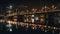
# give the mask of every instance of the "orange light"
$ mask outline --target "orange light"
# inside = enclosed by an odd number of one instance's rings
[[[44,18],[41,18],[40,21],[43,22],[44,20]]]

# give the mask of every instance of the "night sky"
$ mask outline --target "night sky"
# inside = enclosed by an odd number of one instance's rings
[[[17,5],[22,4],[30,6],[36,6],[34,7],[39,6],[50,5],[54,4],[55,5],[60,5],[60,1],[58,0],[0,0],[0,7],[3,6],[7,6],[8,4],[12,4]]]

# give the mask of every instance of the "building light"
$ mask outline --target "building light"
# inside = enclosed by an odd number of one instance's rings
[[[53,28],[56,29],[56,27]]]
[[[42,17],[46,17],[43,15],[39,16]]]
[[[24,18],[24,22],[27,22],[26,18],[25,20]]]
[[[14,19],[15,23],[17,20],[18,19]]]
[[[37,17],[35,17],[35,20],[39,20],[39,18]]]
[[[53,8],[56,6],[52,5],[52,9]]]
[[[33,7],[32,11],[35,12],[38,10],[34,8]]]
[[[17,22],[13,21],[5,21],[9,24],[17,24]]]
[[[12,9],[12,5],[10,5],[9,8]]]
[[[44,18],[41,18],[40,21],[43,22],[44,22]]]
[[[10,24],[12,22],[10,21],[6,21]]]
[[[28,23],[28,18],[26,20]]]
[[[34,17],[34,15],[31,16]]]
[[[32,29],[35,29],[33,26]]]
[[[7,24],[6,27],[12,27],[12,25],[11,24]]]
[[[44,27],[46,28],[48,26],[45,25]]]
[[[38,25],[39,27],[40,29],[42,25]]]
[[[12,9],[13,6],[11,5],[5,8],[9,9]]]
[[[34,23],[34,19],[32,17],[32,23]]]
[[[26,24],[27,26],[26,25],[27,29],[29,27],[28,24]]]
[[[1,19],[0,22],[5,22],[5,20]]]

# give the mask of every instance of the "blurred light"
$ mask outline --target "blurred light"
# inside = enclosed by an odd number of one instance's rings
[[[55,9],[58,8],[53,5],[52,6],[52,9]]]
[[[27,22],[26,18],[25,20],[24,18],[24,22]]]
[[[5,22],[5,20],[1,19],[0,22]]]
[[[26,20],[28,23],[28,18]]]
[[[34,15],[31,16],[34,17]]]
[[[47,6],[43,7],[46,8],[47,8]]]
[[[47,30],[44,31],[47,32]]]
[[[34,9],[33,7],[32,11],[36,11],[38,9]]]
[[[6,8],[8,9],[12,9],[13,6],[11,5]]]
[[[15,23],[17,20],[18,19],[14,19]]]
[[[12,31],[11,27],[10,30],[11,31]]]
[[[42,17],[44,17],[44,15],[39,16]]]
[[[49,25],[48,28],[51,28]]]
[[[39,27],[39,28],[43,25],[38,25]]]
[[[26,25],[27,29],[29,27],[28,24],[26,24],[27,26]]]
[[[35,17],[35,20],[39,20],[39,18],[37,17]]]
[[[7,21],[7,23],[12,24],[17,24],[17,22],[13,21]]]
[[[39,20],[42,22],[45,20],[42,18]]]
[[[56,27],[53,28],[56,29]]]
[[[36,10],[34,9],[33,7],[32,11]]]
[[[34,23],[34,19],[32,17],[32,23]]]
[[[33,26],[32,29],[35,29]]]
[[[52,5],[52,9],[53,8],[56,6]]]
[[[44,27],[46,28],[48,26],[45,25]]]
[[[9,8],[12,9],[12,5],[10,5]]]
[[[11,27],[12,25],[11,24],[7,24],[6,27]]]

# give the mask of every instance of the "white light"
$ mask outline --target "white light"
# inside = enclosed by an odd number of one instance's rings
[[[1,19],[0,22],[5,22],[5,20]]]
[[[34,9],[33,7],[32,11],[36,11],[38,9]]]
[[[35,20],[39,20],[38,16],[37,18],[36,16]]]
[[[11,5],[6,8],[11,9],[12,9],[13,6]]]
[[[12,29],[9,30],[12,31]]]
[[[11,27],[13,25],[9,24],[7,25],[5,26],[7,27]]]
[[[31,28],[34,29],[34,27]]]
[[[32,23],[34,23],[34,19],[32,19]]]
[[[34,17],[34,15],[31,16]]]
[[[56,29],[55,26],[54,29]]]
[[[12,5],[11,4],[9,8],[12,9]]]
[[[24,22],[28,21],[26,20],[25,18]]]

